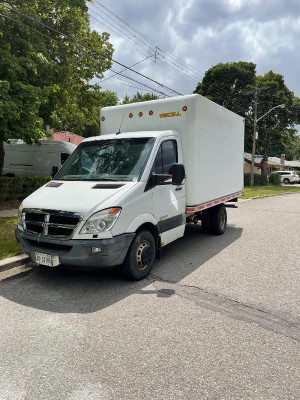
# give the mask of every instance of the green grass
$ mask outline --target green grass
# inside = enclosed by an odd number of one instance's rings
[[[244,196],[240,197],[240,199],[245,199],[262,196],[267,196],[276,195],[282,193],[300,192],[300,187],[286,186],[275,186],[271,185],[269,186],[265,186],[245,187],[244,190]]]
[[[8,218],[0,218],[0,260],[10,257],[18,255],[23,253],[16,241],[15,235],[15,231],[17,224],[17,217],[10,217]]]

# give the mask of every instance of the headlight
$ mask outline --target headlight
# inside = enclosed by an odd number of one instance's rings
[[[22,202],[19,207],[18,212],[18,224],[22,226],[23,226],[22,216],[23,206],[23,202]]]
[[[110,208],[112,209],[107,209],[96,213],[89,218],[81,229],[80,234],[91,234],[104,232],[110,230],[113,226],[117,220],[121,212],[121,208]]]

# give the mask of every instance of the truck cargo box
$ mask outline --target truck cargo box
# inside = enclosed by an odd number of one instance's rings
[[[103,108],[100,115],[102,135],[115,133],[119,131],[124,132],[155,131],[173,130],[179,133],[182,144],[187,179],[186,184],[186,205],[190,207],[243,191],[243,160],[244,138],[244,122],[243,118],[202,96],[196,94],[146,102]]]

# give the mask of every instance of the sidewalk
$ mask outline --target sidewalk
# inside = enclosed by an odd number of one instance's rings
[[[0,217],[10,217],[17,216],[18,214],[18,209],[12,209],[10,210],[0,210]]]

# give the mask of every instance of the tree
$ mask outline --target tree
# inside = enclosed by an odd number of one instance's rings
[[[253,97],[252,93],[258,88],[259,94],[258,119],[271,109],[281,104],[285,104],[285,109],[276,109],[260,120],[257,125],[258,133],[257,150],[263,154],[262,169],[262,173],[267,174],[267,164],[268,152],[271,145],[281,140],[282,135],[291,135],[295,124],[299,123],[300,117],[300,100],[286,87],[283,76],[270,71],[263,76],[256,76],[256,65],[252,63],[242,62],[236,63],[219,64],[209,69],[206,73],[202,81],[198,84],[194,93],[199,93],[209,98],[219,104],[246,118],[245,141],[245,150],[251,152],[253,136],[253,124],[254,112]],[[260,88],[266,89],[260,91]]]
[[[245,98],[245,89],[248,85],[255,86],[256,74],[256,65],[250,62],[244,62],[224,63],[220,63],[206,71],[205,75],[201,83],[199,82],[194,92],[206,97],[228,109],[241,115],[245,115],[249,108],[250,101],[250,97]]]
[[[104,96],[98,83],[92,84],[91,80],[95,78],[102,79],[104,71],[110,68],[113,49],[109,41],[109,35],[105,32],[101,35],[90,29],[87,0],[11,0],[0,7],[0,38],[1,42],[0,57],[0,175],[2,171],[4,157],[3,142],[10,138],[20,138],[29,143],[36,141],[45,134],[44,125],[49,125],[56,129],[76,129],[79,133],[99,120],[99,110]],[[30,16],[31,20],[23,16]],[[44,25],[39,25],[36,20]]]
[[[295,158],[299,160],[300,158],[300,137],[298,134],[296,129],[290,128],[287,133],[281,135],[280,140],[271,144],[269,150],[268,155],[277,157],[284,153],[287,160],[292,160]]]
[[[98,110],[97,108],[95,117],[93,123],[86,126],[84,130],[81,133],[82,136],[87,137],[96,136],[100,134],[100,121],[99,108]],[[118,98],[116,93],[107,90],[102,92],[101,91],[101,95],[100,108],[105,107],[114,106],[118,104]]]
[[[126,96],[124,98],[122,103],[120,104],[125,104],[142,102],[147,101],[159,99],[159,97],[158,96],[153,94],[154,93],[148,93],[144,94],[144,95],[139,92],[137,92],[130,100],[130,98],[126,93]]]
[[[263,156],[261,164],[262,170],[262,174],[267,175],[267,165],[269,150],[271,143],[276,143],[280,142],[283,136],[291,136],[294,132],[294,126],[299,120],[299,109],[297,105],[298,101],[293,92],[290,91],[285,84],[283,76],[270,71],[263,76],[258,76],[256,80],[257,87],[263,87],[268,88],[261,92],[259,98],[260,105],[259,110],[262,115],[278,105],[285,104],[285,109],[278,108],[272,111],[258,122],[257,128],[258,132],[257,149]]]

